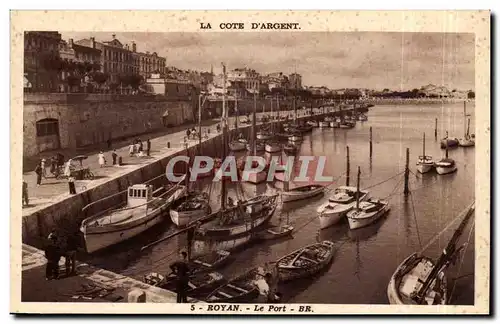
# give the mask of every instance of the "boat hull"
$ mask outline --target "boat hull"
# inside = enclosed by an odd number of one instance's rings
[[[175,225],[179,227],[183,227],[192,222],[208,214],[210,211],[207,207],[202,209],[190,211],[183,211],[179,212],[171,209],[169,212],[170,213],[170,217],[172,221]]]
[[[441,175],[452,173],[456,171],[457,170],[457,166],[456,165],[452,166],[440,166],[436,165],[436,172]]]
[[[319,195],[324,193],[324,187],[320,187],[318,188],[310,191],[304,192],[300,192],[288,191],[282,192],[282,201],[283,203],[306,199],[309,198]]]
[[[424,174],[422,173],[426,173],[430,171],[431,171],[434,166],[434,164],[417,164],[416,168],[418,172]]]
[[[258,140],[268,140],[272,138],[272,136],[267,134],[257,134],[256,137]]]
[[[246,150],[246,143],[238,142],[240,141],[234,141],[236,142],[231,142],[229,145],[230,150],[233,151],[241,151]]]
[[[276,153],[281,151],[281,147],[280,145],[270,144],[266,144],[265,147],[265,151],[269,153]]]
[[[464,139],[460,139],[459,142],[459,146],[462,147],[468,147],[475,146],[475,141],[473,140]]]
[[[346,217],[348,218],[349,226],[351,230],[368,226],[376,221],[390,210],[390,209],[389,205],[386,205],[386,206],[382,208],[369,217],[358,218]]]
[[[353,207],[348,208],[342,209],[336,212],[326,212],[324,211],[320,213],[319,217],[320,225],[320,229],[324,229],[334,225],[341,221]]]
[[[143,222],[132,227],[112,230],[107,232],[95,233],[90,233],[84,232],[85,245],[87,253],[93,253],[132,238],[138,235],[163,221],[164,219],[162,214],[167,210],[157,210],[146,217]]]

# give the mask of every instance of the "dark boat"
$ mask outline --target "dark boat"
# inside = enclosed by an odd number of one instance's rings
[[[283,146],[283,148],[284,152],[288,154],[293,154],[297,153],[298,149],[298,147],[294,144],[292,143],[288,143]]]
[[[292,235],[294,228],[292,225],[288,224],[284,225],[276,226],[271,226],[271,227],[259,233],[259,238],[262,240],[273,240],[282,238],[287,237],[292,237]]]
[[[280,281],[283,282],[311,276],[319,272],[328,266],[333,259],[334,249],[334,244],[330,241],[322,241],[322,242],[309,245],[293,252],[283,257],[277,261],[278,272]]]
[[[262,278],[261,268],[254,268],[231,280],[214,291],[204,300],[209,303],[240,303],[251,302],[258,298],[260,294],[260,291],[257,285],[256,281]]]
[[[212,271],[215,269],[220,267],[228,262],[230,257],[230,252],[223,250],[216,250],[203,255],[198,256],[192,259],[189,264],[189,267],[193,273]]]
[[[188,285],[190,285],[186,294],[190,297],[195,297],[205,295],[211,291],[225,282],[224,277],[220,274],[216,272],[210,272],[206,273],[197,273],[190,276]],[[174,274],[170,274],[166,277],[154,272],[149,274],[144,277],[144,282],[153,286],[159,287],[163,289],[174,291],[176,290],[177,278]]]

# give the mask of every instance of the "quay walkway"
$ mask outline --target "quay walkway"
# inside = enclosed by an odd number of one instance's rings
[[[98,153],[87,155],[89,157],[82,162],[83,167],[88,167],[94,175],[94,180],[79,180],[75,181],[76,192],[78,193],[98,186],[114,178],[120,177],[127,173],[158,160],[164,157],[178,152],[184,150],[184,138],[186,135],[186,128],[184,130],[151,139],[151,151],[149,157],[129,156],[129,142],[122,142],[120,146],[115,143],[114,148],[118,156],[123,158],[123,166],[112,165],[111,150],[103,151],[107,163],[102,169],[99,165],[98,160]],[[27,216],[39,210],[63,200],[70,196],[69,192],[67,179],[55,179],[49,171],[49,163],[47,160],[46,165],[47,178],[42,178],[42,182],[40,186],[36,186],[36,175],[34,171],[27,172],[23,174],[23,179],[27,182],[28,186],[29,205],[22,208],[22,216]],[[220,119],[212,120],[212,126],[202,126],[202,135],[210,128],[209,139],[218,136],[215,125],[220,123]],[[235,116],[228,118],[228,129],[234,129]],[[306,111],[302,110],[298,110],[298,118],[306,117]],[[198,140],[188,140],[189,147],[198,144]],[[141,136],[143,141],[143,147],[146,148],[145,136]],[[256,114],[258,118],[264,114],[270,115],[270,112]],[[251,127],[248,125],[238,124],[240,128]],[[292,114],[291,110],[280,114]],[[321,110],[315,109],[314,113],[319,114]],[[74,161],[74,165],[78,165],[78,162]],[[170,143],[170,148],[167,147],[167,143]],[[255,124],[259,125],[262,123],[258,122]],[[71,157],[67,156],[66,160]]]

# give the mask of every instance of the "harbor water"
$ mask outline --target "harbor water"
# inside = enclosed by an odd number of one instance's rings
[[[333,262],[326,271],[312,278],[294,282],[282,287],[283,301],[292,303],[387,304],[387,285],[395,269],[407,256],[423,247],[466,207],[474,200],[475,176],[475,147],[449,149],[449,157],[457,161],[458,171],[447,175],[437,175],[434,171],[420,176],[415,167],[418,156],[422,154],[422,134],[426,133],[426,155],[432,155],[436,161],[444,157],[445,151],[440,149],[439,142],[447,130],[450,137],[462,138],[464,131],[463,102],[452,104],[382,105],[371,108],[368,114],[368,121],[360,122],[352,129],[316,128],[305,137],[300,149],[299,155],[326,156],[325,173],[339,179],[330,188],[346,184],[346,145],[350,152],[350,185],[355,186],[358,165],[361,170],[360,188],[369,188],[370,195],[377,198],[385,198],[390,202],[391,210],[385,217],[368,227],[351,231],[346,221],[320,231],[316,208],[328,199],[330,192],[316,198],[287,204],[277,210],[271,222],[275,224],[291,223],[296,229],[293,239],[253,244],[235,253],[232,262],[218,271],[229,278],[255,266],[274,261],[288,253],[319,240],[331,240],[337,247]],[[166,274],[170,272],[169,266],[178,256],[178,249],[185,246],[186,238],[182,234],[142,252],[141,247],[174,232],[177,228],[168,221],[136,238],[92,255],[85,256],[87,263],[141,280],[145,274],[152,272]],[[452,304],[469,305],[474,303],[474,230],[473,221],[466,228],[459,243],[470,242],[464,253],[463,262],[459,261],[447,271]],[[241,186],[247,197],[262,193],[280,191],[273,185],[229,184],[229,196],[236,196],[237,186]],[[458,225],[458,221],[424,252],[430,257],[437,258]],[[406,148],[410,148],[410,196],[403,196],[403,174],[406,156]],[[196,184],[211,192],[213,207],[215,211],[221,184],[212,184],[207,180]],[[474,133],[474,103],[467,103],[467,113],[471,115],[471,133]],[[373,154],[370,160],[369,147],[369,128],[373,129]],[[438,137],[434,137],[435,118],[438,118]]]

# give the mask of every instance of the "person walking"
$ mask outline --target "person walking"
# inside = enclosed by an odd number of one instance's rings
[[[181,259],[170,266],[171,270],[172,270],[173,274],[177,276],[177,284],[176,288],[177,296],[177,303],[187,303],[187,291],[189,287],[189,269],[187,259],[188,255],[186,251],[182,250],[180,254],[181,255]]]
[[[187,139],[189,139],[191,134],[191,130],[188,128],[186,131]]]
[[[151,142],[149,138],[148,137],[146,144],[147,152],[147,156],[150,156],[151,144]]]
[[[29,206],[28,188],[28,186],[27,182],[23,179],[22,184],[22,198],[23,206]]]
[[[42,178],[42,173],[41,162],[39,162],[36,167],[35,170],[35,172],[37,176],[37,186],[40,186]]]
[[[45,256],[47,260],[46,269],[46,280],[58,279],[59,271],[59,266],[60,254],[57,237],[55,231],[56,230],[52,230],[48,237],[48,241],[45,248]]]
[[[50,172],[52,175],[57,176],[58,171],[57,162],[57,157],[53,156],[51,157]]]
[[[116,165],[117,159],[117,155],[116,150],[113,150],[112,155],[112,165]]]
[[[72,163],[72,159],[69,159],[66,163],[64,171],[64,176],[68,177],[68,179],[71,175]]]
[[[101,150],[100,153],[98,155],[98,161],[101,168],[105,166],[106,162],[104,155],[104,154]]]
[[[140,139],[138,143],[139,145],[139,150],[137,151],[142,152],[143,150],[143,143]]]
[[[69,176],[68,179],[69,192],[71,195],[76,194],[75,181],[74,183],[75,179],[71,176]]]

